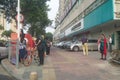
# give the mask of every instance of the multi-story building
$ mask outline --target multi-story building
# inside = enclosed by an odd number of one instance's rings
[[[84,34],[86,34],[88,37],[88,39],[93,38],[97,40],[101,33],[104,33],[108,39],[108,35],[112,35],[113,43],[113,47],[116,48],[120,49],[120,0],[59,0],[60,5],[59,10],[59,18],[60,22],[58,26],[57,25],[55,33],[54,38],[55,41],[56,39],[60,41],[60,40],[73,39],[75,37],[79,39]]]
[[[1,33],[2,35],[2,33],[5,29],[5,27],[4,27],[6,22],[6,20],[4,18],[3,12],[2,14],[0,10],[0,25],[4,28],[2,29],[0,31],[0,38],[2,39]]]
[[[6,30],[12,30],[13,32],[17,32],[17,30],[16,23],[14,19],[9,23],[7,22],[4,16],[3,12],[0,11],[0,25],[3,26],[3,30],[0,30],[0,41],[1,39],[5,39],[5,38],[1,36],[2,32]]]

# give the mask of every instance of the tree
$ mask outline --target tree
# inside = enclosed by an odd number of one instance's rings
[[[46,34],[45,33],[45,29],[51,22],[52,21],[48,19],[47,12],[49,10],[47,4],[46,6],[46,1],[49,1],[47,0],[30,0],[32,1],[26,0],[21,0],[21,10],[22,8],[21,14],[22,12],[24,16],[25,14],[25,23],[30,23],[32,27],[29,28],[29,33],[33,34],[32,35],[33,37],[33,35],[37,36],[41,34],[42,35]]]
[[[48,40],[52,41],[53,39],[53,34],[49,32],[45,34],[45,38]]]
[[[0,26],[0,30],[3,30],[4,28],[1,24]]]
[[[16,10],[17,4],[17,0],[0,0],[0,9],[2,9],[2,11],[4,14],[7,21],[10,22],[12,18],[15,19],[15,15],[17,14]]]
[[[8,31],[6,31],[2,32],[1,36],[3,37],[3,36],[7,37],[7,38],[11,36],[11,33],[14,31],[10,30]]]
[[[20,2],[21,8],[21,14],[23,14],[25,18],[24,22],[24,26],[26,24],[31,24],[32,27],[29,28],[29,33],[33,34],[32,35],[32,36],[36,36],[40,34],[45,34],[45,30],[46,26],[48,26],[51,22],[52,21],[48,19],[47,12],[49,9],[48,10],[48,5],[46,5],[46,2],[50,0],[20,0],[21,4]],[[2,9],[3,9],[6,19],[10,22],[11,20],[12,19],[10,18],[15,19],[15,17],[17,14],[16,10],[17,4],[17,0],[0,0],[0,5],[2,5],[2,7],[0,7]]]

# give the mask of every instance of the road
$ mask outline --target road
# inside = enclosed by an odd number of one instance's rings
[[[82,51],[78,52],[68,51],[66,50],[53,47],[52,46],[50,55],[45,57],[45,62],[43,66],[38,66],[34,65],[34,64],[26,68],[21,68],[21,70],[16,70],[15,73],[16,75],[16,71],[21,71],[24,73],[20,76],[26,79],[30,78],[29,77],[29,72],[33,70],[38,71],[39,78],[42,78],[39,80],[120,80],[120,65],[111,63],[109,63],[108,58],[109,60],[109,56],[108,55],[107,60],[100,60],[100,53],[97,51],[89,51],[89,55],[88,56],[84,56]],[[9,74],[7,75],[9,79],[5,79],[8,80],[15,80],[10,78]],[[2,76],[3,74],[4,76],[3,72],[2,70]],[[1,78],[0,76],[0,80],[2,80]],[[36,69],[37,67],[37,70],[34,70]],[[35,69],[34,68],[32,67],[35,67]],[[11,70],[13,70],[12,68]],[[3,80],[5,80],[4,78]],[[24,74],[26,75],[23,75]]]
[[[47,56],[46,59],[45,64],[43,68],[43,70],[44,74],[42,75],[53,75],[49,77],[45,80],[51,80],[50,78],[52,77],[52,80],[116,80],[120,80],[120,65],[111,63],[109,63],[109,57],[108,55],[107,60],[100,60],[100,53],[97,51],[89,51],[89,55],[88,56],[84,56],[82,51],[78,52],[68,51],[63,49],[55,48],[51,48],[51,52],[50,56]],[[45,77],[46,79],[46,76],[43,76],[43,79],[44,80]]]
[[[7,56],[8,54],[8,48],[4,47],[0,47],[0,59],[1,59]]]

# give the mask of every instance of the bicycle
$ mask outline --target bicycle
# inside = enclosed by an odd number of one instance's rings
[[[39,59],[37,50],[33,49],[34,50],[29,49],[26,51],[28,51],[26,55],[24,56],[23,61],[24,66],[28,66],[32,64],[31,63],[33,62],[34,59],[35,63],[39,64]]]

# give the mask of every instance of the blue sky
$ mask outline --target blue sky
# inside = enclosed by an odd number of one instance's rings
[[[51,0],[48,2],[46,3],[48,4],[50,9],[51,9],[48,13],[48,17],[50,20],[54,20],[55,21],[56,14],[58,11],[59,4],[59,0]],[[52,32],[53,34],[54,30],[54,29],[50,27],[47,27],[46,30],[46,32]],[[54,21],[52,25],[54,28]]]

